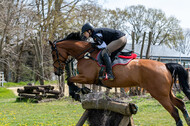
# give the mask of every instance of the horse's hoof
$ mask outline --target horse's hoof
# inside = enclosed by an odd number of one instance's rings
[[[180,119],[176,124],[176,126],[183,126],[182,120]]]
[[[186,109],[183,113],[183,115],[185,119],[188,126],[190,126],[190,118],[188,113]]]

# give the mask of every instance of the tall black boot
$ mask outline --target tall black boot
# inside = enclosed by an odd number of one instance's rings
[[[114,80],[114,76],[112,72],[112,69],[111,60],[108,54],[109,53],[104,53],[103,58],[103,60],[106,66],[106,72],[108,76],[108,80]]]

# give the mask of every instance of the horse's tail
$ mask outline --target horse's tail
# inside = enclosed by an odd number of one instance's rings
[[[189,100],[190,100],[190,90],[188,82],[188,72],[184,69],[182,65],[175,63],[169,63],[165,64],[167,68],[170,72],[172,76],[174,79],[174,84],[178,75],[178,77],[179,83],[182,90]]]

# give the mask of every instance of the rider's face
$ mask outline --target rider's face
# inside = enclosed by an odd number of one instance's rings
[[[89,32],[86,31],[82,34],[87,38],[91,37],[90,36]]]

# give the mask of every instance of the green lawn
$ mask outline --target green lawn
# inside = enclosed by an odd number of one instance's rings
[[[12,91],[5,88],[0,87],[0,101],[2,99],[15,98],[15,96],[13,92]]]
[[[142,98],[136,97],[138,98],[134,98],[133,101],[139,108],[137,114],[133,116],[133,117],[135,124],[135,125],[142,126],[174,126],[176,125],[174,120],[170,115],[157,101],[152,98]],[[180,116],[183,122],[184,126],[188,126],[187,125],[180,110],[179,109]],[[190,112],[190,104],[186,104],[186,107],[189,112]]]
[[[0,126],[8,125],[13,126],[38,126],[44,126],[42,125],[51,126],[74,126],[80,118],[84,110],[81,107],[80,103],[72,101],[72,100],[67,98],[60,101],[56,101],[47,103],[42,103],[38,104],[34,103],[17,103],[13,102],[16,100],[8,101],[3,100],[0,104]]]
[[[51,102],[45,103],[37,103],[39,104],[34,103],[20,102],[15,102],[15,97],[9,89],[7,93],[2,93],[6,91],[2,91],[8,89],[2,88],[0,88],[0,95],[4,96],[0,98],[0,126],[8,125],[6,126],[73,126],[77,123],[84,111],[81,106],[79,102],[76,102],[69,98],[63,98],[62,100],[58,101]],[[133,101],[132,102],[136,104],[139,108],[137,114],[133,116],[135,124],[135,125],[140,126],[173,126],[175,125],[175,121],[173,119],[165,109],[155,100],[149,97],[144,98],[138,97],[133,97]],[[187,109],[190,113],[190,104],[186,104]],[[181,113],[180,112],[181,118],[182,116],[183,124],[186,126],[186,124],[183,118]],[[10,94],[11,95],[2,95],[3,94]]]
[[[21,82],[23,81],[17,83],[13,82],[10,82],[4,83],[4,87],[12,87],[25,86],[29,83],[34,83],[34,82]],[[56,79],[55,81],[44,81],[45,86],[46,85],[57,84],[58,83]],[[39,81],[38,81],[36,82],[35,83],[35,85],[40,85]]]

